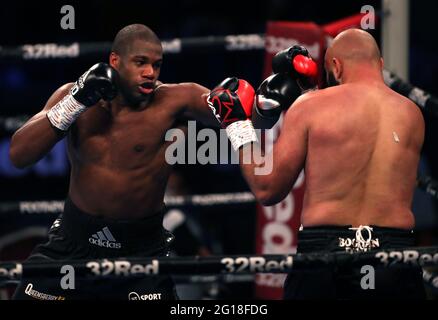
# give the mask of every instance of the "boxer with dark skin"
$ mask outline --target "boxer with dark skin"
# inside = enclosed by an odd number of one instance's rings
[[[111,101],[100,100],[81,114],[68,130],[68,152],[71,165],[69,193],[72,201],[81,209],[99,216],[111,218],[139,218],[156,213],[162,206],[164,193],[171,166],[167,164],[164,157],[166,148],[171,142],[166,142],[164,138],[166,131],[177,125],[179,119],[193,117],[206,121],[216,121],[207,107],[203,94],[208,93],[208,89],[194,83],[170,84],[158,85],[158,79],[163,58],[163,51],[159,40],[152,32],[139,25],[132,25],[121,31],[109,59],[109,65],[119,72],[119,94]],[[49,110],[70,92],[74,83],[69,83],[56,90],[50,98],[42,111],[33,117],[13,135],[10,150],[10,158],[15,166],[22,168],[33,164],[44,156],[63,137],[53,129],[46,115]]]
[[[164,194],[171,167],[165,160],[165,149],[173,142],[165,141],[165,133],[172,128],[179,127],[184,130],[183,119],[197,119],[208,125],[219,125],[207,106],[205,94],[210,90],[196,83],[161,84],[158,80],[163,59],[163,50],[160,41],[153,31],[144,25],[134,24],[120,30],[113,43],[108,65],[102,63],[94,66],[76,83],[65,84],[53,93],[41,112],[35,115],[13,135],[10,150],[11,161],[16,167],[23,168],[33,164],[47,154],[54,145],[66,136],[68,143],[68,154],[71,165],[70,183],[66,207],[61,223],[61,235],[76,239],[83,224],[96,226],[84,233],[84,243],[77,239],[79,251],[86,251],[88,247],[103,251],[92,254],[88,257],[129,255],[125,250],[136,254],[163,254],[162,245],[167,239],[162,231],[162,216],[156,214],[162,212]],[[78,258],[69,252],[64,255],[49,245],[41,253],[50,258]],[[116,231],[118,219],[129,224],[119,235]],[[130,288],[114,298],[127,299]],[[143,248],[144,243],[149,241],[157,245],[152,248]],[[160,298],[173,298],[171,293],[167,296],[163,291]],[[131,222],[136,230],[129,234]],[[147,239],[152,233],[158,233],[153,239]],[[143,231],[138,226],[143,224],[148,227]],[[77,220],[79,216],[92,223]],[[51,292],[51,288],[38,290]],[[172,290],[169,284],[167,294]],[[152,289],[146,292],[156,292]]]
[[[363,252],[379,248],[400,248],[414,246],[414,239],[411,231],[415,224],[411,206],[416,180],[417,168],[424,137],[424,119],[418,107],[408,99],[393,91],[385,85],[382,74],[383,61],[374,38],[367,32],[355,28],[343,32],[336,37],[326,53],[325,66],[328,76],[329,89],[311,91],[300,96],[293,104],[286,107],[281,133],[271,152],[267,153],[264,160],[258,159],[250,163],[240,162],[241,170],[256,198],[264,205],[275,205],[288,195],[300,173],[304,168],[306,183],[301,221],[303,227],[298,236],[298,252]],[[291,273],[285,283],[284,297],[288,299],[337,298],[342,299],[367,298],[425,298],[420,268],[403,270],[376,269],[375,290],[364,290],[360,285],[361,276],[360,269],[330,266],[316,272],[307,271]],[[260,154],[247,146],[258,148],[258,144],[252,141],[239,149],[241,159]],[[272,163],[272,171],[261,175],[254,174],[257,167],[263,167],[265,163]]]

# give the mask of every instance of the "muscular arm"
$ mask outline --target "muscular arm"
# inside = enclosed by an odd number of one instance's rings
[[[253,160],[248,163],[251,158],[251,148],[247,145],[239,150],[240,162],[241,169],[244,176],[251,189],[258,201],[264,205],[273,205],[284,199],[290,191],[304,166],[307,152],[307,146],[308,126],[305,119],[304,104],[299,98],[286,113],[280,135],[273,147],[272,151],[266,154],[264,159],[260,155],[260,146],[257,144],[253,144]]]
[[[55,91],[49,99],[43,109],[26,122],[23,126],[16,131],[12,137],[9,153],[12,164],[20,169],[31,165],[35,163],[48,153],[57,142],[63,138],[63,136],[56,132],[50,123],[45,114],[68,93],[73,84],[66,84]]]
[[[204,125],[212,127],[219,127],[219,123],[208,106],[206,100],[210,90],[198,84],[194,83],[181,83],[180,85],[181,99],[184,101],[185,107],[183,114],[185,117],[197,120],[203,123]]]

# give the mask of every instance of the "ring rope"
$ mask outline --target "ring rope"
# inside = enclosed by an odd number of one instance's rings
[[[182,207],[187,206],[204,207],[220,205],[254,204],[256,200],[254,196],[251,192],[239,192],[237,193],[224,193],[200,195],[178,196],[173,196],[165,197],[164,201],[167,207]],[[49,200],[45,201],[27,201],[5,202],[0,202],[0,216],[8,214],[16,214],[17,212],[21,214],[39,214],[50,213],[57,214],[62,213],[64,209],[64,201],[60,200]]]
[[[344,266],[348,264],[353,267],[360,267],[366,265],[385,267],[426,267],[438,265],[438,246],[436,247],[417,247],[413,248],[377,250],[352,254],[344,252],[326,253],[320,252],[316,253],[281,255],[277,254],[263,255],[245,255],[194,257],[156,257],[146,258],[140,257],[107,259],[48,261],[38,261],[20,263],[16,262],[0,262],[0,280],[16,280],[21,279],[22,275],[29,277],[46,277],[59,276],[61,268],[66,265],[73,266],[76,276],[96,278],[121,278],[151,275],[175,275],[236,274],[273,273],[288,273],[297,270],[309,270],[324,267],[335,264]]]
[[[80,58],[91,55],[100,55],[110,53],[112,42],[73,42],[71,43],[52,43],[26,44],[14,47],[10,46],[6,46],[0,47],[0,59],[38,60],[51,59]],[[174,54],[204,51],[237,51],[260,50],[265,48],[265,34],[240,34],[238,35],[212,36],[200,37],[175,38],[162,41],[163,50],[165,54]]]
[[[172,280],[177,284],[207,284],[220,283],[224,284],[239,283],[250,283],[254,282],[256,278],[256,274],[224,274],[220,275],[173,275]],[[21,280],[17,279],[5,279],[0,277],[0,289],[4,287],[11,286],[17,286]]]
[[[225,193],[198,195],[178,196],[169,196],[163,199],[167,207],[206,207],[220,205],[229,205],[252,204],[256,203],[256,200],[254,196],[251,192],[240,192],[236,193]],[[60,200],[49,200],[45,201],[27,201],[5,202],[0,202],[0,217],[9,215],[24,214],[58,214],[63,212],[64,206],[64,201]],[[427,176],[419,176],[417,179],[417,187],[438,200],[438,182]]]

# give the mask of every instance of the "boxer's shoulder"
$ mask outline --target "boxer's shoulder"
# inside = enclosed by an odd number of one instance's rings
[[[192,102],[194,96],[201,96],[201,95],[209,92],[207,89],[195,83],[188,82],[184,83],[162,84],[156,87],[154,95],[154,102],[157,104],[164,104],[172,106],[178,109],[182,109],[188,104]]]
[[[324,110],[329,109],[333,112],[333,108],[342,107],[346,103],[353,103],[357,99],[361,97],[361,93],[364,93],[360,89],[349,84],[343,84],[345,85],[340,85],[317,90],[308,91],[297,99],[297,103],[304,106],[309,110],[313,110],[320,111]]]
[[[183,88],[181,88],[180,84],[176,83],[168,83],[164,84],[161,84],[156,87],[154,93],[154,100],[157,101],[164,101],[162,100],[169,101],[178,101],[178,100],[183,93]]]
[[[172,96],[176,94],[180,95],[184,95],[193,90],[198,90],[208,92],[208,90],[197,84],[192,82],[184,82],[182,83],[165,83],[158,85],[155,89],[155,94],[158,95],[172,95]]]
[[[301,114],[301,118],[305,116],[306,117],[312,117],[312,114],[317,111],[326,106],[326,102],[325,93],[320,92],[324,90],[311,90],[303,94],[296,99],[287,113]]]

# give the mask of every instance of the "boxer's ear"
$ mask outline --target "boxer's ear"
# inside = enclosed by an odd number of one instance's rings
[[[334,77],[340,84],[341,82],[343,71],[343,66],[340,60],[336,58],[333,58],[332,61],[333,65],[333,69],[332,69]]]
[[[110,66],[117,70],[118,70],[118,68],[120,60],[120,56],[114,52],[111,52],[110,56],[109,57],[109,62]]]

